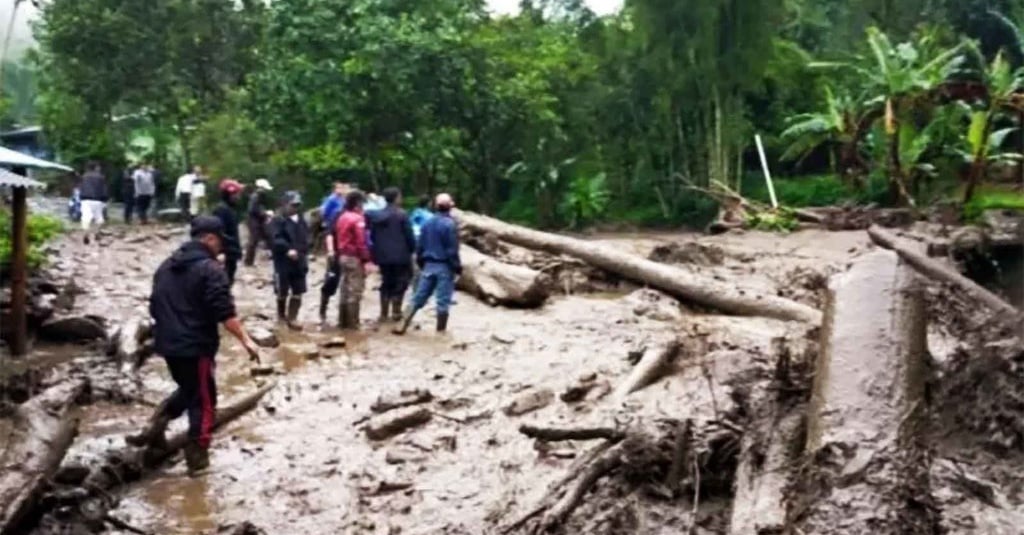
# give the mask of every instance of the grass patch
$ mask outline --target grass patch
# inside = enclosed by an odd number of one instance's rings
[[[971,200],[963,207],[964,220],[971,222],[976,221],[986,210],[1011,210],[1024,211],[1024,192],[987,186],[977,190]]]

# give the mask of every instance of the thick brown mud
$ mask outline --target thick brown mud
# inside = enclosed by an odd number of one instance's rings
[[[363,306],[363,331],[345,334],[346,347],[323,347],[342,333],[315,325],[322,259],[312,263],[300,334],[277,329],[282,346],[264,352],[264,361],[276,370],[272,377],[253,378],[248,360],[234,341],[225,336],[216,364],[221,400],[253,390],[259,381],[274,380],[279,384],[253,412],[226,427],[214,438],[211,473],[190,479],[180,459],[120,491],[112,516],[151,533],[221,533],[250,522],[267,533],[491,534],[528,512],[593,446],[576,440],[545,445],[517,432],[523,423],[568,426],[638,424],[657,430],[661,421],[738,421],[756,431],[801,410],[809,394],[810,364],[816,356],[817,328],[762,318],[725,317],[645,294],[633,294],[632,286],[600,284],[603,293],[556,292],[544,307],[535,311],[494,308],[460,292],[447,335],[435,335],[429,307],[406,337],[390,335],[390,324],[377,325],[377,299],[369,283]],[[870,247],[866,233],[808,231],[785,236],[752,232],[711,237],[672,234],[602,235],[592,237],[665,262],[687,264],[694,270],[820,307],[826,280]],[[634,467],[599,484],[564,528],[570,533],[728,533],[738,442],[697,456],[706,467],[678,493],[651,486],[652,472],[662,479],[672,457],[670,442],[638,454]],[[146,300],[155,267],[186,237],[183,227],[151,227],[144,229],[111,229],[98,245],[87,246],[68,236],[57,248],[54,268],[67,271],[83,290],[73,311],[105,317],[110,327],[147,315]],[[174,389],[161,359],[152,357],[137,373],[130,363],[106,358],[101,347],[39,345],[35,351],[93,378],[93,402],[80,408],[81,431],[64,464],[88,463],[141,426],[156,403]],[[363,428],[376,400],[416,389],[430,391],[430,421],[383,441],[369,440]],[[961,477],[950,464],[935,463],[932,468],[938,502],[958,517],[942,521],[950,533],[1003,533],[981,529],[988,525],[1011,526],[1013,518],[991,514],[949,480]],[[615,386],[631,372],[633,359],[681,336],[689,348],[666,379],[621,401],[614,394]],[[240,267],[235,289],[239,311],[247,325],[269,326],[274,310],[269,261],[262,257],[255,268]],[[962,351],[957,327],[931,328],[929,345],[942,343],[949,360]],[[1022,500],[1019,491],[1003,492],[1006,469],[992,487],[1004,515],[1014,515]],[[956,449],[948,436],[949,459],[989,452],[988,448]],[[936,393],[968,388],[940,375]],[[532,411],[505,410],[525,399],[541,400]]]

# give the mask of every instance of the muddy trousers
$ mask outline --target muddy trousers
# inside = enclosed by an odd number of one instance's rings
[[[245,250],[244,261],[244,265],[249,266],[253,266],[255,261],[256,253],[259,246],[262,242],[269,249],[269,241],[263,221],[257,218],[249,217],[247,223],[248,236]]]
[[[364,264],[359,258],[341,255],[339,259],[341,270],[341,292],[339,300],[339,327],[343,329],[358,329],[360,324],[360,306],[365,287],[366,274]]]
[[[191,209],[192,202],[191,201],[191,194],[187,193],[183,193],[178,196],[178,203],[181,214],[183,218],[187,221],[191,221],[193,216]]]
[[[216,414],[217,391],[214,373],[215,365],[213,357],[165,357],[170,373],[178,388],[175,392],[162,403],[164,417],[174,420],[187,412],[189,421],[188,435],[190,439],[204,449],[209,447]]]
[[[425,306],[429,298],[434,294],[438,315],[448,315],[454,292],[454,274],[447,264],[428,262],[422,269],[416,290],[413,297],[412,310],[417,311]]]

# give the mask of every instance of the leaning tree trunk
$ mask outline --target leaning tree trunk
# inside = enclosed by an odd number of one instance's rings
[[[458,217],[461,223],[470,229],[493,234],[498,238],[523,247],[576,257],[594,266],[662,291],[677,298],[732,314],[769,317],[781,319],[817,323],[821,320],[820,312],[808,306],[783,298],[749,289],[744,289],[684,270],[656,262],[597,243],[539,231],[506,223],[496,219],[462,211]]]
[[[77,432],[77,421],[68,414],[68,409],[85,387],[85,380],[75,380],[62,383],[43,392],[18,407],[13,419],[11,430],[0,453],[3,460],[0,476],[0,507],[2,511],[0,518],[0,534],[13,533],[38,498],[43,486],[58,468]]]
[[[527,267],[507,264],[485,255],[472,247],[464,245],[459,249],[463,267],[463,272],[458,282],[458,288],[475,296],[493,306],[497,305],[520,308],[535,308],[543,305],[550,293],[549,280],[540,272]]]

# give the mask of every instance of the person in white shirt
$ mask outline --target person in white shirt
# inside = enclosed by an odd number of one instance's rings
[[[182,215],[190,221],[195,214],[192,211],[193,204],[191,199],[195,180],[201,175],[202,171],[201,166],[195,166],[191,173],[187,173],[178,178],[175,193]]]
[[[201,172],[197,172],[192,184],[190,202],[191,200],[191,213],[194,215],[199,215],[204,211],[206,194],[206,177],[201,174]]]
[[[143,225],[148,223],[148,213],[151,202],[155,193],[155,183],[153,175],[153,167],[147,163],[143,163],[134,172],[131,178],[134,183],[134,200],[137,212]]]

